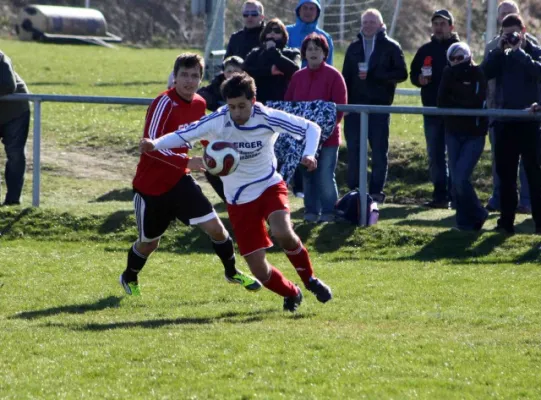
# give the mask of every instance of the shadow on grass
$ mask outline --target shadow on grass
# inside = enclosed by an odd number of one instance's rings
[[[34,86],[72,86],[76,85],[74,83],[66,82],[27,82],[27,84],[29,87]]]
[[[128,329],[135,328],[156,329],[168,326],[181,325],[202,325],[219,323],[244,324],[262,321],[265,315],[274,314],[279,312],[275,309],[246,312],[227,312],[219,314],[215,316],[203,317],[189,317],[158,319],[138,321],[116,322],[103,324],[93,323],[81,325],[51,324],[46,325],[51,326],[69,328],[74,330],[103,331],[114,329]],[[305,318],[311,315],[295,314],[293,318]]]
[[[32,209],[30,208],[26,208],[22,210],[13,218],[14,219],[9,220],[7,224],[4,226],[0,228],[0,238],[3,236],[7,235],[15,225],[18,222],[26,216],[30,214]]]
[[[480,232],[470,232],[446,231],[436,235],[434,239],[413,255],[401,258],[398,260],[433,261],[443,259],[460,260],[464,259],[482,257],[490,254],[497,247],[503,244],[509,236],[498,234],[487,236],[480,242],[476,246],[471,246],[479,239]]]
[[[420,206],[387,207],[383,205],[380,210],[379,220],[383,220],[400,219],[404,219],[412,215],[418,214],[426,211],[430,209]]]
[[[118,308],[122,297],[110,296],[94,303],[84,304],[79,304],[56,307],[41,310],[24,312],[8,317],[10,319],[25,319],[29,320],[63,314],[83,314],[88,312],[99,311],[111,308]]]
[[[403,226],[424,227],[429,227],[450,228],[455,225],[455,215],[453,215],[440,219],[405,219],[396,223],[397,226]]]
[[[131,201],[133,198],[133,190],[129,188],[122,189],[115,189],[101,196],[94,200],[89,201],[91,202],[97,202],[120,201]]]
[[[124,210],[122,211],[117,211],[111,214],[106,218],[98,229],[98,232],[101,234],[113,233],[125,228],[129,223],[130,218],[133,214],[133,211]]]

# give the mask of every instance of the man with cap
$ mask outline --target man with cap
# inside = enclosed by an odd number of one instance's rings
[[[410,81],[416,86],[421,88],[422,106],[431,107],[436,106],[438,90],[444,68],[447,64],[446,52],[452,44],[459,41],[458,35],[454,32],[454,20],[452,15],[446,8],[434,12],[431,19],[432,33],[431,41],[421,46],[415,55],[410,67]],[[433,208],[448,208],[451,195],[451,180],[448,173],[446,158],[446,150],[444,121],[442,116],[424,116],[424,127],[427,146],[430,179],[433,185],[432,200],[424,204]]]
[[[289,34],[288,47],[296,48],[300,49],[303,41],[306,36],[314,32],[323,35],[326,39],[329,46],[329,53],[326,60],[326,64],[333,65],[333,50],[334,48],[331,36],[323,30],[317,27],[321,10],[320,1],[318,0],[299,0],[298,4],[295,10],[296,14],[296,23],[292,25],[288,25],[286,28]],[[305,67],[308,61],[304,60],[302,66]]]
[[[486,207],[488,211],[500,211],[500,180],[496,171],[495,154],[495,145],[494,130],[491,126],[489,129],[489,137],[491,145],[492,161],[493,191]],[[520,184],[519,199],[519,204],[517,208],[517,212],[522,213],[531,213],[531,207],[530,194],[523,162],[521,159],[519,171]],[[514,14],[520,14],[520,10],[517,3],[512,0],[504,0],[498,6],[498,24],[501,28],[502,21],[507,15]],[[496,79],[492,79],[488,82],[487,101],[487,108],[497,108],[496,83]],[[498,47],[501,35],[497,34],[485,47],[484,60],[486,60],[490,52]],[[537,38],[527,32],[524,34],[526,41],[523,42],[522,47],[526,46],[527,41],[535,45],[539,45]]]
[[[224,58],[225,59],[232,56],[237,56],[243,59],[245,59],[248,53],[254,48],[260,46],[260,35],[264,25],[264,8],[261,2],[257,0],[246,0],[242,7],[242,15],[244,24],[244,28],[232,34],[229,41]]]

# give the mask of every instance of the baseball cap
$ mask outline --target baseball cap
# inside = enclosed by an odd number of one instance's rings
[[[449,21],[450,25],[453,25],[453,17],[451,13],[447,10],[445,9],[441,9],[434,12],[431,18],[431,22],[432,21],[436,18],[442,18],[448,21]]]

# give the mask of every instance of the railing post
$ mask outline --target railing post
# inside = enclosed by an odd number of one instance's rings
[[[41,100],[34,100],[34,114],[33,137],[33,192],[32,205],[35,207],[39,207],[40,201],[40,162],[41,140]]]
[[[360,209],[359,224],[361,226],[367,226],[367,172],[368,150],[368,131],[369,113],[364,111],[360,113],[360,124],[361,128],[360,133],[359,176]]]

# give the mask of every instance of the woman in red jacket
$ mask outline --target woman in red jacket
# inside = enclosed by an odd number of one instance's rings
[[[329,52],[329,46],[325,36],[313,32],[305,38],[301,47],[302,60],[307,62],[307,66],[294,74],[288,87],[285,97],[285,101],[311,101],[318,100],[329,101],[339,104],[347,104],[347,91],[345,82],[339,71],[325,62]],[[318,168],[312,172],[303,171],[304,177],[304,201],[305,211],[304,220],[308,222],[330,222],[335,220],[334,207],[338,197],[338,193],[335,176],[340,140],[340,123],[344,113],[338,113],[336,126],[332,134],[324,143],[318,158]]]

